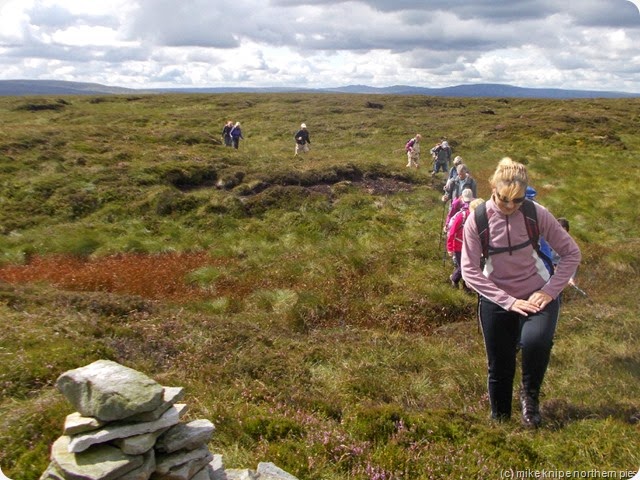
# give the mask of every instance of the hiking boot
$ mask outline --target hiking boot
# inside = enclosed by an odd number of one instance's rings
[[[522,424],[528,428],[538,428],[542,422],[539,405],[538,392],[529,392],[522,388],[520,392],[520,401],[522,409]]]
[[[491,416],[491,420],[497,423],[505,423],[510,421],[511,415],[507,413],[492,413]]]

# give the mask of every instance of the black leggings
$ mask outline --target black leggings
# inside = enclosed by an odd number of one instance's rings
[[[516,366],[516,355],[519,347],[522,351],[522,384],[525,391],[538,394],[548,365],[559,312],[559,300],[553,300],[540,312],[526,316],[506,310],[496,304],[481,296],[479,302],[478,310],[484,338],[488,362],[488,388],[493,418],[510,418],[511,412],[513,383]]]

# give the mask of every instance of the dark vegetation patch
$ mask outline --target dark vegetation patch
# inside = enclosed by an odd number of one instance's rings
[[[50,304],[62,307],[71,307],[79,311],[93,313],[110,317],[123,317],[140,313],[151,313],[154,309],[154,303],[139,296],[132,296],[107,292],[87,292],[59,291],[51,292],[25,284],[0,282],[0,301],[14,311],[21,311],[31,306],[45,306]]]
[[[202,161],[192,160],[190,161],[177,161],[161,163],[146,168],[138,173],[134,173],[134,177],[139,185],[151,185],[159,183],[167,183],[181,190],[186,190],[214,185],[218,178],[218,169],[222,166],[217,163]]]
[[[59,101],[54,103],[50,102],[36,103],[28,103],[20,105],[15,108],[16,111],[28,111],[33,112],[50,110],[53,111],[60,111],[64,109],[66,105],[70,105],[64,101],[61,102]]]
[[[329,187],[341,183],[347,182],[352,185],[359,186],[370,194],[383,195],[410,191],[416,183],[416,178],[406,174],[394,172],[375,165],[365,171],[354,165],[347,164],[343,166],[338,166],[323,170],[310,170],[301,172],[291,171],[275,173],[269,176],[262,177],[253,190],[244,191],[244,195],[260,193],[271,186],[298,186],[305,187],[312,191],[330,193]]]

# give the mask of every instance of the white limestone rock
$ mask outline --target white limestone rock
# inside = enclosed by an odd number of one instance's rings
[[[159,407],[152,411],[140,413],[126,418],[126,421],[131,422],[147,422],[156,420],[162,416],[166,410],[184,397],[185,392],[182,387],[164,387],[163,401]]]
[[[103,421],[111,421],[120,420],[139,413],[153,411],[163,403],[163,387],[147,376],[142,373],[109,360],[98,360],[86,366],[63,373],[56,381],[56,386],[82,416],[89,417],[95,417]]]
[[[155,470],[156,465],[155,460],[155,453],[153,449],[144,454],[143,458],[144,460],[143,464],[138,468],[129,472],[122,476],[116,480],[149,480],[149,479]]]
[[[53,444],[51,454],[51,460],[66,480],[114,480],[129,472],[138,468],[143,464],[143,457],[126,455],[117,448],[109,445],[99,445],[80,453],[70,453],[68,449],[70,437],[61,435]]]
[[[168,409],[162,417],[154,422],[150,422],[127,424],[107,424],[102,429],[95,431],[77,435],[72,437],[68,447],[70,452],[78,453],[83,451],[93,445],[106,443],[113,440],[135,436],[158,431],[179,423],[181,412],[187,409],[185,404],[176,404]]]
[[[260,480],[298,480],[296,477],[281,469],[274,464],[270,462],[262,462],[258,464],[257,472],[260,474]]]
[[[154,480],[189,480],[201,470],[208,465],[213,458],[213,455],[207,450],[205,457],[199,458],[194,458],[184,463],[175,466],[165,473],[160,473],[156,470],[154,474]]]
[[[95,430],[103,426],[106,423],[95,418],[82,416],[79,412],[75,412],[66,416],[63,431],[64,435],[72,435]]]
[[[113,444],[122,450],[124,454],[135,455],[143,454],[154,448],[157,438],[163,433],[168,430],[169,427],[158,431],[114,440]]]
[[[228,469],[224,471],[228,480],[259,480],[259,474],[253,470],[247,469]]]
[[[215,430],[214,426],[209,420],[202,419],[183,424],[176,424],[159,437],[155,447],[159,452],[168,453],[183,449],[188,450],[192,450],[208,443],[212,436]]]
[[[213,454],[214,458],[209,464],[210,480],[227,480],[222,455],[218,454]]]
[[[222,455],[218,454],[214,454],[212,460],[205,467],[194,475],[191,480],[227,480],[225,473]]]
[[[209,451],[207,446],[202,445],[200,448],[193,450],[184,450],[162,455],[157,453],[156,460],[156,474],[167,474],[171,470],[179,466],[195,460],[199,460],[210,457],[209,459],[193,472],[195,474],[198,470],[202,468],[214,458]]]
[[[50,462],[47,468],[39,478],[39,480],[65,480],[63,473],[59,471],[54,462]]]

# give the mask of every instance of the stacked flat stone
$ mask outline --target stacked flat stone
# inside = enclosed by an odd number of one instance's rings
[[[63,435],[56,440],[51,449],[51,462],[40,480],[222,480],[226,478],[221,456],[211,454],[207,445],[215,429],[209,420],[196,420],[186,423],[180,421],[187,405],[178,403],[185,393],[181,387],[164,387],[140,372],[107,360],[99,360],[86,366],[61,374],[55,385],[77,411],[66,417]]]

